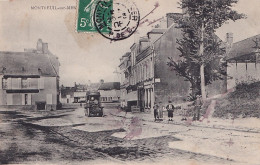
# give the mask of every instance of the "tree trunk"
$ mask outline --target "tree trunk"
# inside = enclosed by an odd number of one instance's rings
[[[204,66],[203,56],[204,54],[204,23],[202,23],[201,32],[201,36],[200,51],[200,56],[202,57],[202,61],[200,62],[202,62],[200,66],[200,70],[201,84],[201,91],[202,99],[205,100],[206,98],[206,94],[205,81]]]
[[[206,94],[205,79],[204,69],[204,65],[203,63],[200,67],[200,71],[201,83],[201,91],[202,99],[205,100],[206,98]]]

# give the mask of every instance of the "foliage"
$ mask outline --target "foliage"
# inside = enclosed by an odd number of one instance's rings
[[[229,117],[233,118],[244,117],[260,117],[260,90],[259,92],[260,86],[260,82],[256,80],[251,80],[253,81],[243,81],[237,84],[235,91],[227,95],[227,97],[222,98],[217,101],[217,106],[215,107],[215,111],[213,115],[215,117],[224,117],[228,118]]]
[[[205,83],[204,86],[210,84],[214,81],[223,78],[223,75],[226,76],[226,64],[224,56],[225,52],[225,48],[222,41],[215,35],[216,30],[223,25],[226,21],[230,20],[234,21],[246,17],[242,14],[240,14],[231,9],[233,4],[238,2],[234,0],[180,0],[180,8],[184,11],[183,18],[177,21],[178,26],[182,31],[182,38],[177,40],[177,44],[179,45],[178,49],[180,53],[181,60],[175,61],[170,56],[169,59],[168,66],[172,68],[178,75],[184,78],[191,83],[192,93],[193,96],[201,94],[201,87],[202,83]],[[205,67],[204,68],[204,73],[200,74],[201,66]],[[201,76],[205,77],[205,82],[202,81]]]

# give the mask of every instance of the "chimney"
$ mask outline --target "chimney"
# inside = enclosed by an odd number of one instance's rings
[[[148,38],[151,43],[152,43],[160,37],[166,30],[167,29],[152,29],[151,31],[147,33]]]
[[[166,14],[167,20],[167,28],[171,26],[173,23],[176,23],[183,18],[183,14],[181,13],[168,13]]]
[[[226,36],[226,42],[228,45],[232,45],[233,43],[233,33],[227,33]]]
[[[134,34],[134,41],[137,45],[140,39],[140,33],[136,31]]]
[[[37,52],[42,52],[42,50],[43,44],[42,39],[38,39],[37,44],[37,48],[36,46]]]
[[[226,33],[226,53],[230,53],[229,52],[232,47],[233,41],[233,33]]]
[[[48,52],[48,43],[43,43],[42,46],[42,50],[44,54],[47,54]]]

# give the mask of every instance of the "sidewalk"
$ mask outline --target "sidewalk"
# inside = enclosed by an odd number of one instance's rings
[[[120,117],[127,118],[131,118],[137,116],[143,120],[144,121],[159,123],[169,124],[180,125],[198,127],[212,128],[217,129],[221,129],[238,131],[256,133],[260,133],[260,119],[256,118],[246,118],[242,119],[240,118],[232,120],[233,119],[222,119],[209,117],[205,118],[202,117],[200,121],[192,121],[192,117],[188,117],[186,121],[180,121],[183,117],[175,113],[173,119],[173,121],[168,121],[167,114],[167,112],[164,112],[164,117],[163,121],[154,121],[154,117],[153,114],[141,113],[134,113],[128,112],[127,115],[124,111],[118,112],[119,111],[110,114]]]

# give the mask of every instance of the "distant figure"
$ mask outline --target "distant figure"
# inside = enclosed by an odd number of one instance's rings
[[[200,118],[200,111],[202,104],[201,96],[199,95],[195,96],[197,97],[195,101],[195,110],[193,120],[197,120],[197,122]]]
[[[155,102],[155,105],[153,106],[154,112],[154,114],[155,122],[158,118],[158,111],[159,107]]]
[[[183,120],[187,121],[187,114],[188,106],[184,104],[184,105],[181,106],[182,117],[181,121],[185,121]]]
[[[162,102],[159,102],[158,115],[159,120],[162,121],[163,119],[163,109]]]
[[[169,101],[169,103],[166,107],[166,108],[168,112],[168,119],[169,121],[173,121],[173,117],[174,107],[171,101]]]
[[[163,114],[166,114],[164,113],[168,111],[167,110],[165,106],[162,106],[162,110]]]

